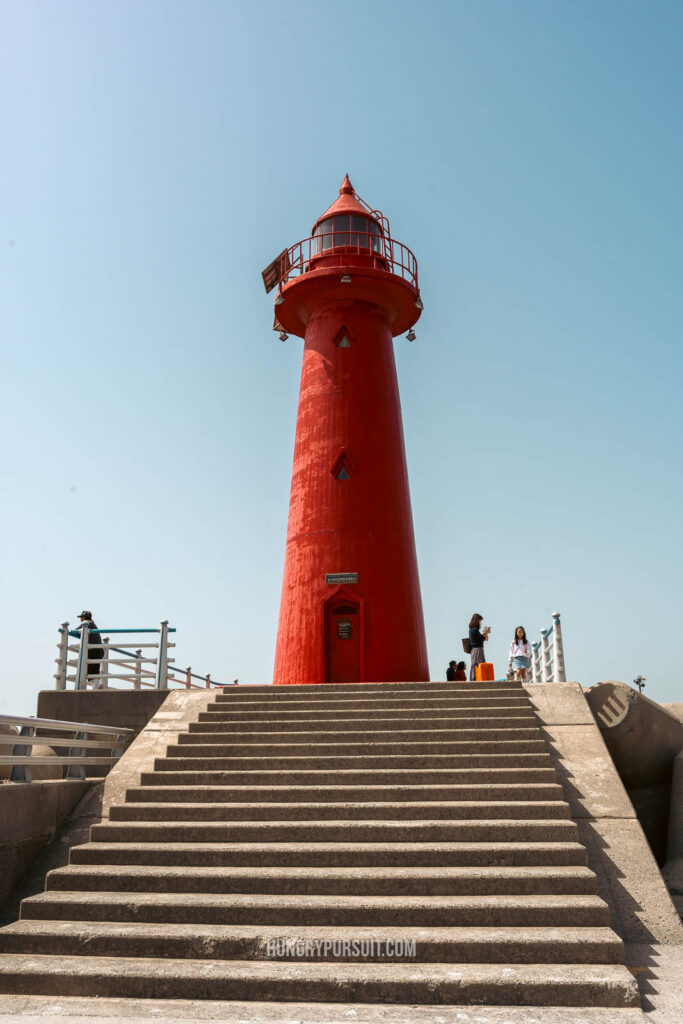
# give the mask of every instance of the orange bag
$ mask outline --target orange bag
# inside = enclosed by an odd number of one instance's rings
[[[494,667],[492,663],[484,662],[475,666],[475,675],[476,681],[494,681]]]

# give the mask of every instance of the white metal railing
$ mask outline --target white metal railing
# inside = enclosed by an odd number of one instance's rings
[[[122,754],[124,746],[136,733],[130,728],[5,715],[0,715],[0,725],[9,725],[19,729],[18,733],[0,733],[0,765],[11,766],[9,782],[31,782],[31,766],[60,766],[66,769],[62,776],[67,779],[86,779],[85,768],[91,766],[105,766],[110,768]],[[33,755],[31,748],[38,745],[68,747],[68,755]],[[72,736],[52,736],[50,732],[70,733]],[[99,739],[88,739],[88,734],[98,734]],[[48,735],[36,735],[37,728]],[[10,753],[5,752],[7,748],[11,748]]]
[[[168,625],[168,620],[162,620],[158,628],[97,628],[100,639],[91,640],[91,629],[85,625],[77,630],[70,630],[68,621],[60,623],[57,650],[57,671],[54,675],[56,690],[66,690],[71,683],[74,689],[83,690],[90,686],[94,689],[140,689],[147,688],[166,689],[181,685],[188,689],[223,685],[212,680],[210,674],[202,675],[192,672],[191,666],[186,668],[175,667],[168,651],[176,646],[168,637],[177,631]],[[149,635],[149,641],[140,643],[140,634]],[[115,642],[110,641],[115,634]]]
[[[532,643],[531,671],[532,671],[532,683],[551,682],[566,682],[566,675],[560,617],[560,613],[554,613],[552,626],[546,629],[541,630],[541,640]]]

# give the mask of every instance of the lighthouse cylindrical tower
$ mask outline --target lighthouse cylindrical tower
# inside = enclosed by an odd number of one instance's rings
[[[392,338],[411,329],[422,311],[414,254],[390,237],[388,220],[357,197],[347,175],[334,204],[315,223],[311,237],[286,250],[279,259],[279,283],[275,306],[276,320],[283,333],[304,337],[304,344],[284,572],[274,672],[274,684],[350,682],[427,681],[429,675],[398,387]]]

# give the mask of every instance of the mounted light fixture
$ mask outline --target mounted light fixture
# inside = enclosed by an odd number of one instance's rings
[[[419,294],[415,301],[415,305],[419,310],[423,310],[424,306],[420,297]]]
[[[283,342],[285,342],[288,338],[288,334],[283,330],[279,333],[279,339]]]
[[[408,341],[412,342],[416,339],[416,335],[415,331],[411,328],[407,334],[406,336]]]
[[[281,291],[280,291],[274,302],[275,307],[276,306],[280,305],[284,302],[284,298]]]
[[[347,273],[346,273],[342,275],[340,279],[342,283],[351,283],[351,276]]]

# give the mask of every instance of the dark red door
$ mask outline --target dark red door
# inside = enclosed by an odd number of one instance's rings
[[[325,683],[360,681],[360,623],[359,606],[345,601],[328,605],[325,614]]]

